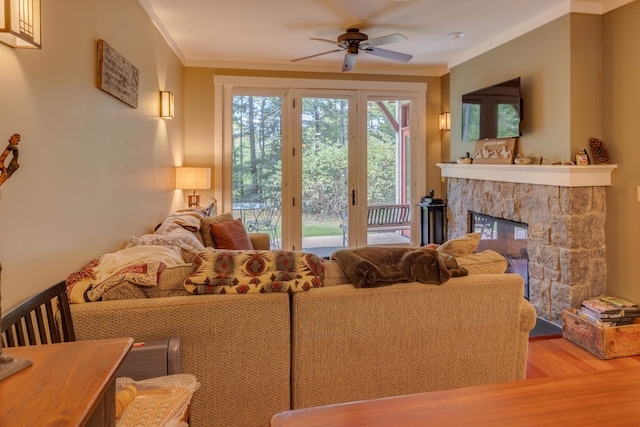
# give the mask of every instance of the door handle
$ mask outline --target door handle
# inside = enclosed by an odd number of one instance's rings
[[[356,202],[356,193],[354,188],[352,191],[352,205],[355,206]]]

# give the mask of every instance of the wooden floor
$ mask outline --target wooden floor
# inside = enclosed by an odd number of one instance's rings
[[[568,341],[562,338],[543,340],[534,340],[529,343],[529,349],[527,367],[527,379],[555,377],[606,370],[624,368],[640,367],[640,355],[628,357],[602,360]]]

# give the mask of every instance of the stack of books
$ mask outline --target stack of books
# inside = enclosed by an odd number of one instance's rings
[[[575,312],[582,318],[603,327],[627,325],[634,323],[640,323],[640,308],[637,304],[621,298],[609,296],[605,296],[595,299],[589,299],[583,301],[580,309]]]

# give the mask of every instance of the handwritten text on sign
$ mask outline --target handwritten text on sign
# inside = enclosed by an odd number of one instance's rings
[[[131,106],[137,109],[138,101],[139,70],[131,64],[121,55],[111,47],[108,43],[103,40],[98,40],[98,76],[97,87]]]

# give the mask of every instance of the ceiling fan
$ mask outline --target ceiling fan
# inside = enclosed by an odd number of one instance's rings
[[[339,36],[336,41],[318,38],[309,38],[312,40],[320,41],[337,45],[338,49],[291,60],[295,62],[331,53],[343,51],[346,51],[342,67],[342,72],[352,70],[355,64],[356,57],[359,51],[384,58],[402,62],[407,62],[412,59],[412,55],[379,48],[376,46],[387,44],[406,41],[406,37],[398,33],[392,34],[385,36],[369,39],[367,35],[362,33],[356,28],[348,28],[345,33]]]

